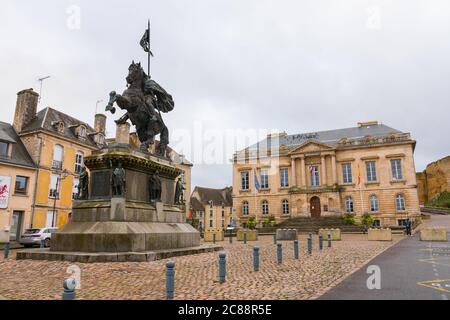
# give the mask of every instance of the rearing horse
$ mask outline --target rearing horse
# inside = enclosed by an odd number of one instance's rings
[[[105,110],[114,114],[116,109],[113,105],[115,103],[122,109],[128,112],[115,122],[118,123],[124,123],[129,119],[136,128],[137,135],[141,143],[140,147],[141,151],[147,152],[150,145],[154,143],[154,137],[160,133],[160,142],[156,150],[157,156],[165,157],[166,153],[166,148],[169,142],[169,134],[168,129],[164,123],[159,111],[158,100],[158,95],[163,91],[169,97],[172,102],[171,106],[173,109],[173,101],[170,96],[158,85],[146,75],[142,68],[140,63],[135,64],[134,60],[129,67],[129,72],[126,78],[128,88],[124,91],[122,95],[118,94],[113,90],[110,94],[110,100]],[[156,84],[155,89],[160,91],[154,91],[150,87],[146,93],[146,80]]]

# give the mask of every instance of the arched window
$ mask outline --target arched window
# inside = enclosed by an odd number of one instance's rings
[[[287,200],[283,200],[282,203],[282,213],[286,215],[290,214],[289,213],[289,201]]]
[[[354,209],[353,200],[351,196],[349,196],[345,198],[345,208],[347,213],[353,213],[354,211]]]
[[[371,195],[370,198],[370,211],[373,212],[378,212],[379,210],[379,208],[378,199],[376,195]]]
[[[63,157],[63,146],[59,145],[60,144],[55,144],[53,150],[53,156],[52,167],[58,169],[62,169]]]
[[[244,201],[242,205],[242,214],[246,216],[249,214],[249,205],[247,201]]]
[[[268,215],[269,213],[269,205],[267,200],[263,200],[262,203],[262,214],[264,215]]]
[[[406,209],[405,203],[405,199],[403,195],[404,194],[397,194],[396,197],[396,207],[397,211],[405,211]]]
[[[84,165],[84,156],[83,152],[79,151],[76,153],[75,160],[75,173],[78,174],[80,173],[82,168]]]

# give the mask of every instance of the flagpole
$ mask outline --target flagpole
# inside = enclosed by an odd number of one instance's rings
[[[149,45],[148,56],[148,75],[150,78],[150,67],[151,55],[150,34],[150,19],[148,19],[148,30],[147,28]]]

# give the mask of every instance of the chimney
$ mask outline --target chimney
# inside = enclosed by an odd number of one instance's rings
[[[129,144],[130,142],[130,124],[127,122],[126,122],[122,124],[117,124],[116,129],[116,143],[121,144]]]
[[[96,133],[100,133],[105,134],[106,130],[106,119],[107,119],[106,115],[102,114],[96,114],[95,116],[94,125],[94,129]]]
[[[30,89],[26,89],[21,91],[17,93],[17,99],[14,118],[13,125],[14,128],[19,134],[23,129],[36,115],[39,95],[36,91],[35,93],[31,87]]]

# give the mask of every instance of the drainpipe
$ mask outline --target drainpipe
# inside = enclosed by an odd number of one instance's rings
[[[35,211],[36,201],[37,193],[37,189],[39,177],[40,167],[41,158],[42,146],[43,142],[42,137],[38,136],[39,144],[39,149],[37,165],[38,167],[34,186],[33,199],[31,217],[30,228],[33,228],[34,217]]]

